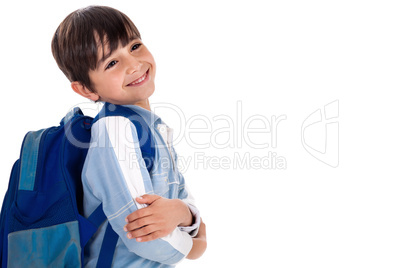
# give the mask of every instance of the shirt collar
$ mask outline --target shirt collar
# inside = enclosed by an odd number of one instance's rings
[[[131,109],[139,114],[145,121],[149,126],[156,126],[161,123],[163,123],[160,117],[153,112],[136,105],[121,105],[123,106]]]

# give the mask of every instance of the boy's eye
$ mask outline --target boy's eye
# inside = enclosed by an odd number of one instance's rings
[[[131,48],[131,51],[138,49],[141,45],[140,43],[138,43],[134,44]]]
[[[114,65],[118,62],[114,60],[112,61],[107,65],[106,69],[108,69],[114,66]]]

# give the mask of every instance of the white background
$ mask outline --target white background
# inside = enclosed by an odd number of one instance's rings
[[[94,3],[112,6],[126,13],[138,27],[145,43],[153,54],[158,66],[156,91],[150,101],[159,108],[161,103],[176,105],[185,116],[184,122],[171,110],[157,113],[179,133],[197,127],[204,128],[205,133],[193,134],[190,140],[176,139],[176,149],[181,156],[192,161],[184,174],[196,198],[208,230],[208,251],[198,261],[184,261],[180,267],[402,267],[402,240],[401,125],[401,111],[400,99],[402,64],[402,8],[398,1],[184,1],[25,1],[2,2],[0,14],[1,50],[0,81],[1,94],[0,169],[0,198],[4,196],[13,162],[18,158],[21,142],[26,132],[56,125],[71,107],[87,102],[71,90],[68,82],[53,60],[50,48],[51,38],[59,23],[73,10]],[[332,167],[311,156],[303,146],[301,136],[303,122],[310,114],[334,101],[339,102],[338,132],[331,132],[339,141],[339,166]],[[232,119],[236,128],[220,135],[220,144],[231,140],[231,134],[243,132],[247,118],[287,117],[278,124],[275,149],[271,143],[272,134],[260,129],[268,125],[262,120],[254,120],[250,126],[261,132],[237,136],[231,147],[221,149],[213,144],[201,149],[193,145],[210,140],[213,132],[229,125],[213,119],[220,115]],[[249,155],[256,163],[270,152],[286,160],[286,168],[282,170],[267,166],[248,165],[240,167],[231,162],[229,166],[196,162],[195,155],[203,154],[203,161],[210,157],[228,160]],[[325,125],[316,125],[310,132],[310,145],[315,148],[325,145]],[[244,140],[271,145],[261,150]],[[211,122],[209,131],[202,120],[189,120],[201,116]],[[241,123],[238,116],[240,112],[243,119]]]

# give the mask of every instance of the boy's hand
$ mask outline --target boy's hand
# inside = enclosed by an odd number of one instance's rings
[[[129,239],[135,239],[139,242],[145,242],[154,240],[165,236],[169,234],[178,226],[188,226],[192,224],[193,218],[188,206],[182,201],[178,199],[168,199],[155,195],[144,195],[136,199],[137,202],[143,204],[149,204],[149,206],[138,210],[130,214],[126,219],[127,224],[125,226],[125,230]]]

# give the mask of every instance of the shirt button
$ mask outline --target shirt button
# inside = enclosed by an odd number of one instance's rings
[[[159,131],[162,132],[166,132],[166,126],[163,126],[163,125],[159,127]]]

